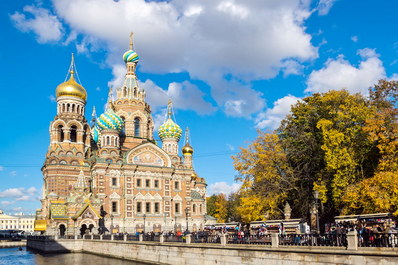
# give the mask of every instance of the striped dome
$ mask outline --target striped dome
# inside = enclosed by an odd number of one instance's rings
[[[179,125],[178,125],[170,118],[168,118],[166,122],[161,125],[158,130],[158,134],[159,136],[162,140],[166,138],[174,138],[178,141],[182,135],[182,131]]]
[[[101,114],[99,118],[97,119],[96,126],[98,126],[99,131],[103,130],[104,129],[112,129],[116,130],[120,132],[123,129],[124,123],[123,119],[116,114],[112,109],[107,109],[106,113]]]
[[[137,53],[136,52],[132,50],[130,50],[126,51],[123,55],[123,61],[124,59],[125,63],[132,62],[137,62],[139,61],[139,57]]]
[[[100,130],[97,125],[98,124],[96,124],[93,129],[91,133],[92,135],[92,139],[95,140],[93,141],[97,143],[100,135]]]

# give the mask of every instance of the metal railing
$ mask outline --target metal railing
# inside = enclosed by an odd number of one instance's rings
[[[279,235],[279,244],[282,245],[306,246],[320,246],[341,247],[347,247],[347,234],[338,234],[340,235],[334,234],[287,234],[285,235]]]
[[[227,238],[227,244],[248,244],[267,245],[271,245],[271,234],[257,235],[258,234],[252,235],[239,235],[233,234],[235,235],[228,235]]]
[[[361,247],[376,247],[393,248],[398,247],[398,234],[394,233],[378,233],[373,232],[364,234],[359,233],[358,236],[358,246]]]

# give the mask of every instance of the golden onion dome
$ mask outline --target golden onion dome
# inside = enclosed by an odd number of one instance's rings
[[[182,147],[182,151],[183,155],[192,155],[194,151],[194,150],[188,143],[186,144]]]
[[[56,97],[65,96],[76,97],[85,100],[87,99],[87,93],[83,86],[82,86],[75,81],[74,77],[73,72],[72,72],[69,79],[65,82],[64,82],[57,86],[56,91]]]
[[[191,176],[191,179],[194,181],[196,181],[198,177],[196,173],[194,171]]]

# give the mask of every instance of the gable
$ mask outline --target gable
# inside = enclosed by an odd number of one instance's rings
[[[82,219],[88,218],[93,219],[98,219],[102,217],[95,211],[95,210],[90,203],[86,203],[76,214],[76,215],[71,218],[74,219],[74,220],[80,217],[82,217]]]
[[[156,166],[163,167],[171,167],[171,160],[169,156],[160,148],[156,145],[152,143],[146,143],[136,147],[129,152],[127,156],[127,163],[131,164],[142,165]]]

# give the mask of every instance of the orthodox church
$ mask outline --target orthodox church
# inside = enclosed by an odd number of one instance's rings
[[[124,53],[123,58],[126,65],[126,73],[123,86],[116,89],[115,98],[110,91],[105,112],[97,118],[94,109],[91,124],[85,119],[85,109],[87,98],[87,91],[78,81],[73,55],[66,82],[59,84],[56,90],[57,113],[49,128],[50,143],[42,170],[44,182],[41,207],[36,214],[35,230],[47,234],[71,235],[75,234],[102,233],[107,231],[123,233],[198,230],[204,227],[206,211],[206,183],[204,179],[197,176],[193,168],[193,149],[190,144],[188,128],[180,155],[179,142],[182,136],[182,129],[176,124],[171,100],[167,104],[167,117],[157,131],[161,141],[160,148],[153,137],[154,124],[151,114],[151,107],[146,101],[146,94],[144,89],[140,87],[136,73],[139,56],[133,49],[132,35],[130,41],[130,49]]]

